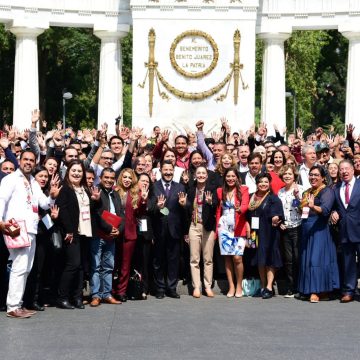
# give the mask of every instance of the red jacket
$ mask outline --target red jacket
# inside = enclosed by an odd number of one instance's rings
[[[136,240],[137,238],[137,218],[144,214],[146,210],[146,201],[144,205],[140,196],[139,194],[139,198],[138,205],[137,209],[133,209],[132,202],[132,198],[129,192],[128,193],[128,194],[125,207],[125,225],[124,236],[126,240]]]
[[[235,228],[234,237],[246,237],[246,213],[248,209],[249,201],[250,200],[249,195],[248,187],[243,185],[242,184],[240,188],[241,192],[241,199],[240,210],[235,212]],[[217,191],[218,200],[218,205],[216,211],[216,224],[218,224],[222,213],[222,188],[218,188]],[[235,191],[235,204],[238,205],[238,200]]]

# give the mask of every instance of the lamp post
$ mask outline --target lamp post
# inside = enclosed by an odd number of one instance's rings
[[[285,98],[289,98],[293,97],[293,122],[294,132],[295,134],[296,128],[296,95],[294,91],[293,93],[289,91],[285,92]]]
[[[63,128],[65,131],[65,126],[66,120],[65,122],[66,116],[66,100],[70,100],[73,96],[72,93],[68,92],[64,92],[62,98],[63,96]]]

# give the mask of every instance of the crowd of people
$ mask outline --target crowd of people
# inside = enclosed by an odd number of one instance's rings
[[[222,264],[228,284],[227,298],[242,298],[245,293],[243,287],[249,278],[259,278],[259,287],[250,295],[267,299],[274,296],[273,282],[281,269],[286,279],[285,298],[295,297],[312,302],[338,297],[342,303],[353,301],[357,291],[358,259],[360,248],[360,141],[354,134],[354,127],[348,124],[345,136],[319,128],[305,138],[301,128],[291,135],[275,127],[275,136],[269,136],[265,123],[246,131],[232,132],[226,120],[220,119],[221,131],[205,134],[203,121],[198,121],[194,129],[184,129],[184,134],[155,126],[152,134],[147,136],[138,128],[131,129],[116,125],[116,134],[110,136],[104,123],[99,130],[62,128],[60,123],[55,130],[47,130],[38,110],[33,110],[30,129],[21,132],[5,125],[0,137],[0,232],[0,305],[9,318],[27,318],[51,305],[70,310],[98,306],[103,303],[117,305],[125,302],[130,298],[146,299],[150,293],[160,300],[165,297],[178,298],[177,285],[180,276],[191,280],[193,298],[214,297],[214,274]],[[83,297],[85,281],[90,283],[90,298]]]

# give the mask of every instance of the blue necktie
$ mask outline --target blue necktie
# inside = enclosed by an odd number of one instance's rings
[[[169,190],[170,184],[169,183],[165,183],[165,194],[167,199],[169,196]]]

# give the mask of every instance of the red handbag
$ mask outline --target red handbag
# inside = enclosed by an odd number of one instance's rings
[[[123,219],[115,214],[112,213],[106,210],[104,210],[101,216],[102,219],[108,224],[117,229],[118,229]],[[114,240],[114,237],[111,237],[110,235],[99,229],[98,228],[97,234],[99,238],[109,241]]]

